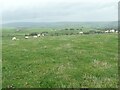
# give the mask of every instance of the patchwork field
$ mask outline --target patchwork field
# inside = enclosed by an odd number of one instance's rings
[[[24,38],[24,34],[28,32],[18,32],[13,34],[17,35],[18,35],[19,40],[13,41],[12,42],[10,34],[11,35],[15,31],[9,30],[3,30],[2,45],[2,76],[3,88],[9,87],[13,87],[20,88],[20,87],[31,88],[35,87],[40,88],[94,88],[115,88],[117,87],[118,79],[118,64],[117,66],[118,60],[118,36],[116,33],[108,34],[99,34],[79,35],[70,35],[52,36],[48,36],[36,38],[32,38],[26,39]]]

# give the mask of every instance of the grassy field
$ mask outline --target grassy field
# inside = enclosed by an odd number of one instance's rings
[[[118,38],[117,34],[101,34],[79,35],[72,35],[52,36],[48,36],[37,38],[24,39],[23,33],[24,34],[28,32],[16,33],[14,33],[14,30],[3,30],[2,55],[2,61],[3,67],[2,65],[3,75],[2,79],[4,89],[5,88],[11,86],[18,88],[22,87],[29,88],[37,87],[42,88],[96,88],[115,88],[117,87],[118,79],[118,64],[117,66],[118,60]],[[11,38],[10,34],[14,34],[22,35],[17,37],[21,40],[13,41],[11,39]]]

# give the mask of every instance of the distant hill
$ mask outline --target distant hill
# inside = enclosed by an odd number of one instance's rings
[[[110,22],[19,22],[5,23],[1,25],[4,27],[38,27],[53,28],[58,28],[69,27],[67,28],[72,27],[79,27],[84,26],[88,27],[101,28],[105,28],[103,27],[110,28],[117,28],[118,24],[118,22],[117,21],[114,21]]]

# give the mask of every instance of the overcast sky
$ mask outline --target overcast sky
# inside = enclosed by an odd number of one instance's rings
[[[117,21],[118,9],[118,1],[120,0],[2,0],[0,4],[0,12],[2,9],[2,16],[3,22],[23,21],[44,22],[54,22],[71,21],[77,22],[90,21]]]

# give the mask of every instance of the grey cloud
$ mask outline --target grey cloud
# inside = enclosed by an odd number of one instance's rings
[[[6,12],[3,12],[2,17],[3,15],[3,19],[4,21],[21,20],[29,20],[27,21],[31,20],[36,21],[38,20],[45,21],[51,20],[49,21],[59,21],[63,20],[66,21],[64,20],[71,21],[69,20],[73,21],[88,20],[88,21],[90,20],[94,20],[98,19],[99,21],[99,18],[103,20],[105,20],[105,18],[106,18],[108,14],[107,13],[104,17],[100,18],[100,15],[97,14],[101,14],[96,12],[99,11],[107,7],[110,12],[109,8],[112,7],[112,6],[117,7],[116,3],[112,4],[114,3],[99,4],[101,3],[96,4],[82,3],[84,2],[80,3],[81,2],[77,3],[78,2],[72,3],[67,3],[61,2],[63,3],[50,3],[48,6],[44,7],[40,7],[39,5],[34,7],[28,8],[29,7],[23,8],[22,7],[17,9],[18,10],[12,10],[12,9]],[[110,16],[109,15],[109,20],[110,18],[111,17],[111,19],[113,19],[112,17],[116,17],[112,15],[113,16]],[[105,13],[104,11],[103,13]],[[112,11],[111,12],[112,14]]]

